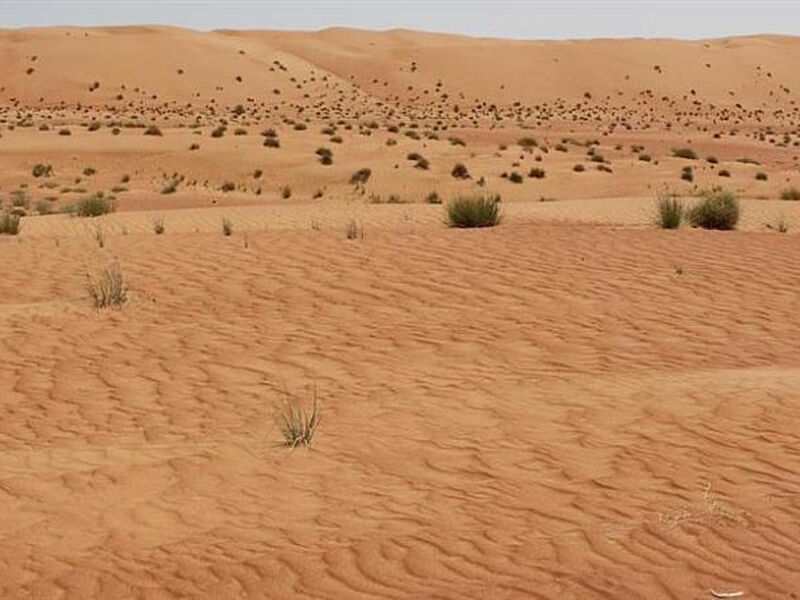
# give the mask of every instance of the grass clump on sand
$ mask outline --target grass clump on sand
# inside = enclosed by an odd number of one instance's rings
[[[460,228],[468,228],[491,227],[499,224],[501,219],[500,196],[460,196],[446,206],[448,226]]]
[[[678,148],[671,150],[674,157],[693,160],[697,159],[698,157],[696,153],[693,149],[686,147],[682,148]]]
[[[733,230],[738,222],[740,215],[739,199],[731,192],[719,187],[702,192],[702,200],[687,211],[687,218],[692,226],[706,229],[723,230]]]
[[[19,233],[21,226],[21,215],[5,212],[0,217],[0,235],[4,234],[7,235],[16,235]]]
[[[105,198],[101,191],[92,195],[84,197],[77,202],[75,209],[75,214],[80,217],[96,217],[113,212],[115,208],[112,200]]]
[[[677,229],[681,226],[686,210],[683,202],[676,196],[667,189],[658,193],[656,199],[657,212],[656,223],[660,229]]]
[[[371,176],[372,172],[370,168],[362,168],[355,172],[351,177],[349,181],[351,185],[365,185],[369,180]]]
[[[222,223],[222,232],[224,236],[231,236],[233,232],[233,225],[231,221],[227,218],[223,218]]]
[[[790,201],[800,201],[800,189],[794,187],[790,187],[782,190],[780,194],[780,199]]]
[[[96,274],[87,273],[87,289],[93,301],[95,308],[99,309],[111,307],[118,307],[124,304],[127,300],[127,288],[123,274],[118,264],[115,263]]]
[[[312,394],[311,407],[305,407],[295,398],[287,394],[285,398],[277,407],[276,420],[283,436],[285,445],[291,448],[302,446],[309,447],[321,422],[321,409],[316,390]]]

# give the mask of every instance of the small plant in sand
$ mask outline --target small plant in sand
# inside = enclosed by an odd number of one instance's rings
[[[98,225],[96,228],[94,236],[99,248],[105,248],[105,233],[102,227]]]
[[[111,307],[118,307],[124,304],[127,300],[127,288],[124,277],[118,264],[115,263],[95,273],[87,273],[87,289],[93,301],[95,308],[100,309]]]
[[[800,189],[794,187],[790,187],[782,190],[780,194],[780,199],[788,201],[800,201]]]
[[[766,224],[767,229],[771,229],[780,233],[787,233],[789,229],[788,223],[784,215],[780,215],[771,223]]]
[[[470,228],[491,227],[496,225],[501,221],[500,196],[479,196],[460,196],[449,203],[446,208],[448,226],[462,228]]]
[[[696,153],[693,149],[686,147],[682,148],[676,148],[671,151],[674,157],[686,159],[694,160],[698,158]]]
[[[42,198],[36,201],[35,208],[37,213],[42,216],[53,213],[51,201],[45,198]]]
[[[154,125],[150,125],[145,129],[144,134],[144,135],[153,136],[163,136],[162,132],[158,126]]]
[[[295,397],[286,394],[284,399],[277,404],[275,417],[276,422],[282,433],[285,445],[293,449],[299,446],[309,447],[321,422],[321,409],[316,390],[313,391],[310,403],[305,405]]]
[[[97,217],[114,211],[114,205],[113,201],[105,197],[101,191],[94,194],[83,198],[78,201],[75,208],[75,214],[80,217]]]
[[[355,219],[352,219],[347,223],[345,232],[347,240],[355,240],[360,238],[363,239],[363,228],[359,226],[359,225]]]
[[[324,165],[331,165],[333,162],[333,153],[329,148],[321,147],[316,150],[316,153],[319,157],[319,162]]]
[[[367,168],[362,168],[355,172],[351,177],[349,181],[351,185],[359,186],[363,186],[368,182],[370,178],[372,173],[371,169]]]
[[[21,219],[20,215],[6,212],[0,215],[0,235],[16,235],[19,233],[21,226]]]
[[[165,233],[165,226],[163,218],[158,217],[153,219],[153,230],[156,235],[161,235]]]
[[[32,173],[33,177],[37,178],[44,177],[50,177],[52,174],[52,166],[40,163],[35,165],[32,169]]]
[[[677,196],[667,189],[658,192],[656,198],[656,206],[657,210],[656,225],[662,229],[678,229],[681,225],[685,212],[685,207],[683,203]]]
[[[429,204],[441,204],[442,200],[440,196],[437,191],[432,191],[425,197],[425,202]]]
[[[459,163],[454,166],[451,172],[452,176],[457,179],[469,179],[470,175],[468,169],[464,164]]]
[[[222,232],[224,236],[231,236],[233,231],[233,225],[231,221],[226,218],[222,218]]]
[[[687,217],[692,226],[706,229],[723,230],[731,230],[735,228],[740,216],[739,199],[731,192],[719,187],[716,187],[702,192],[700,202],[688,209]]]
[[[536,167],[532,167],[529,173],[529,177],[537,179],[543,179],[546,175],[545,170],[541,168]]]

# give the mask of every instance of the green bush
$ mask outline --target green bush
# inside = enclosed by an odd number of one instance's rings
[[[782,190],[780,194],[780,199],[783,200],[797,201],[800,200],[800,189],[794,187],[790,187]]]
[[[697,159],[697,155],[695,151],[690,148],[678,148],[671,150],[674,157],[686,159],[693,159],[691,160]]]
[[[350,185],[363,185],[367,183],[370,178],[372,173],[371,169],[367,168],[362,168],[357,171],[351,176],[350,181]]]
[[[678,229],[682,222],[685,212],[685,207],[681,200],[667,191],[661,192],[657,195],[657,217],[656,222],[659,227],[663,229]]]
[[[114,211],[115,207],[111,200],[106,198],[101,193],[97,193],[90,196],[87,196],[79,200],[75,209],[75,214],[80,217],[95,217],[109,213]]]
[[[0,216],[0,234],[12,235],[16,235],[19,233],[21,226],[21,218],[18,214],[5,213]]]
[[[701,201],[688,210],[687,215],[689,221],[693,227],[700,227],[705,229],[726,230],[731,230],[735,228],[740,216],[740,210],[739,201],[733,193],[718,187],[703,192]]]
[[[103,269],[97,274],[87,273],[87,289],[93,301],[95,308],[99,309],[111,307],[118,307],[123,305],[127,300],[127,288],[124,277],[118,265],[115,264]]]
[[[461,196],[450,202],[447,206],[447,213],[448,223],[451,227],[464,228],[489,227],[497,225],[501,219],[500,200],[499,196]]]

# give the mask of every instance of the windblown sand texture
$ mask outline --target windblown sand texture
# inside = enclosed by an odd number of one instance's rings
[[[800,203],[780,199],[781,190],[800,185],[800,39],[772,36],[708,40],[505,41],[403,31],[199,32],[162,27],[0,30],[0,199],[23,216],[20,235],[0,237],[0,599],[312,598],[481,599],[708,598],[741,590],[745,599],[793,599],[800,588]],[[737,231],[659,230],[652,226],[654,193],[666,185],[690,202],[699,189],[722,184],[742,197],[742,218]],[[273,417],[284,392],[307,399],[316,388],[324,418],[310,448],[287,449]],[[446,228],[443,206],[424,200],[434,190],[444,202],[461,193],[500,193],[504,221],[490,230]],[[95,310],[86,291],[86,273],[117,264],[129,283],[129,301],[120,309]],[[117,212],[96,218],[71,217],[68,206],[97,191],[114,200]],[[372,170],[363,187],[349,183],[353,172]],[[674,148],[692,148],[698,159],[675,158]],[[456,163],[466,165],[470,179],[451,177]],[[332,165],[320,163],[319,147],[332,151]],[[344,233],[352,221],[360,234],[352,241]],[[35,178],[37,163],[52,169]]]

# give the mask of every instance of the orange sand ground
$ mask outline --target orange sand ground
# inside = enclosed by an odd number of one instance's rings
[[[799,39],[771,36],[690,42],[663,40],[516,42],[396,31],[198,32],[159,27],[0,31],[0,200],[26,199],[20,235],[0,237],[0,561],[0,598],[72,599],[253,598],[671,598],[712,598],[711,589],[761,599],[792,599],[800,595],[800,392],[800,202],[779,200],[781,189],[800,185]],[[661,231],[651,226],[655,191],[666,185],[690,202],[701,188],[722,184],[742,197],[742,220],[737,232]],[[304,397],[317,387],[324,419],[311,448],[288,451],[274,422],[274,406],[285,390]],[[424,202],[433,190],[444,199],[471,192],[501,193],[504,221],[492,230],[453,230],[443,224],[443,206]],[[130,284],[130,302],[119,310],[95,311],[85,289],[86,272],[117,262]],[[116,199],[117,212],[90,220],[57,213],[98,190]],[[366,166],[373,174],[363,189],[349,184],[351,173]],[[261,131],[274,128],[281,148],[264,148]],[[364,237],[347,241],[344,228],[355,219]],[[675,147],[692,147],[697,161],[670,156]],[[468,166],[470,180],[450,176],[456,162]],[[333,150],[333,165],[319,164],[318,147]],[[406,158],[415,151],[430,161],[427,171]],[[51,176],[33,177],[36,163],[52,165]],[[501,176],[514,170],[525,177],[519,185]],[[679,178],[684,166],[693,166],[694,182]],[[221,220],[231,220],[234,235],[222,236]],[[527,177],[532,166],[546,170],[544,179]],[[790,232],[778,235],[773,226],[782,217]],[[142,135],[148,125],[158,125],[162,136]],[[157,218],[167,232],[153,235]]]

